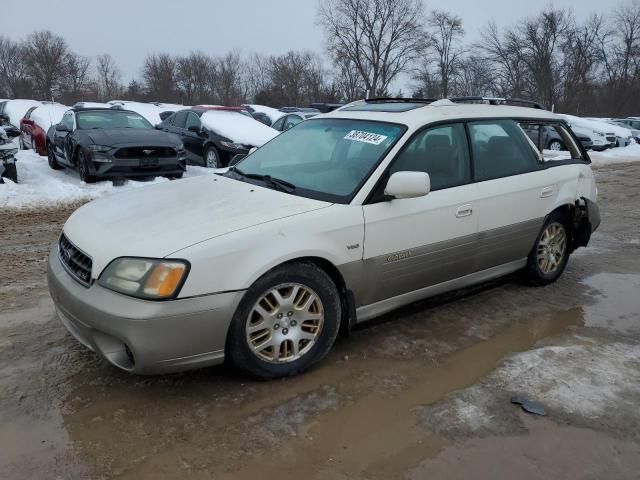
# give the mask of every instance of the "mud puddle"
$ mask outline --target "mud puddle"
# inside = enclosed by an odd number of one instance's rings
[[[559,334],[583,322],[581,309],[577,308],[565,312],[519,319],[495,336],[450,355],[432,359],[395,360],[357,357],[347,361],[337,358],[301,377],[277,382],[240,384],[238,378],[214,378],[216,369],[207,371],[212,377],[208,384],[202,373],[162,379],[114,378],[109,389],[96,396],[101,390],[86,384],[74,390],[65,406],[64,427],[84,458],[107,467],[121,478],[174,478],[190,473],[193,479],[227,474],[221,478],[254,479],[274,471],[280,479],[300,478],[300,462],[304,462],[305,478],[337,478],[341,475],[364,475],[368,478],[388,478],[415,465],[422,459],[439,451],[446,442],[416,425],[413,408],[437,401],[451,391],[465,387],[491,372],[506,354],[527,349],[543,338]],[[143,392],[132,383],[147,383]]]
[[[596,301],[584,306],[585,318],[585,326],[611,329],[622,332],[628,332],[634,330],[640,330],[640,274],[621,274],[601,273],[585,279],[582,283],[594,290],[593,295]]]

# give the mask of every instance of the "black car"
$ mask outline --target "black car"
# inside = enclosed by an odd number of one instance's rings
[[[278,131],[282,132],[288,130],[299,123],[305,120],[313,117],[321,113],[315,109],[310,111],[303,111],[297,110],[294,112],[283,116],[273,123],[272,127]]]
[[[236,155],[246,155],[253,147],[259,147],[271,138],[266,130],[274,132],[271,128],[254,119],[248,111],[239,107],[219,107],[198,106],[178,111],[156,126],[158,129],[178,135],[184,143],[187,156],[189,163],[212,168],[226,167]],[[227,131],[226,125],[237,125],[232,130],[258,131],[257,139],[248,141],[243,138],[230,138],[235,136],[228,133],[220,133]],[[202,119],[209,111],[216,115],[214,120],[219,124],[212,126],[203,124]]]
[[[186,157],[183,144],[177,136],[158,131],[142,116],[134,112],[121,109],[74,107],[65,113],[60,123],[51,126],[47,133],[47,146],[49,166],[53,169],[69,168],[78,169],[82,181],[93,182],[99,179],[142,176],[165,176],[171,178],[180,178],[186,169]]]

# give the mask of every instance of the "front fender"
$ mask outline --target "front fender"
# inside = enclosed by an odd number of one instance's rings
[[[364,235],[364,220],[361,206],[333,205],[326,208],[251,227],[218,237],[173,253],[173,257],[185,258],[191,262],[191,270],[180,295],[184,297],[247,289],[262,275],[281,264],[300,258],[311,257],[321,258],[336,266],[362,259]]]

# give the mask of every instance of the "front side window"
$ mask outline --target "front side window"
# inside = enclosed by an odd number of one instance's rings
[[[453,124],[427,129],[417,134],[402,151],[391,166],[389,173],[392,174],[399,171],[416,171],[429,173],[431,181],[431,189],[436,190],[464,184],[471,182],[470,163],[465,129],[463,124]]]
[[[192,127],[196,127],[196,128],[200,129],[201,125],[201,123],[199,117],[194,113],[190,112],[187,117],[186,122],[186,128],[188,129]]]
[[[275,130],[282,131],[283,129],[283,127],[286,117],[283,117],[279,119],[272,125],[272,128],[277,129]]]
[[[229,175],[239,179],[244,175],[266,175],[288,182],[296,187],[292,194],[339,203],[348,203],[371,173],[406,130],[406,127],[394,124],[361,120],[339,119],[318,119],[303,122],[294,129],[286,131],[248,156],[236,166],[239,173],[230,172]]]
[[[532,145],[516,122],[512,120],[492,120],[488,121],[472,122],[468,124],[470,135],[475,177],[476,181],[482,181],[526,173],[538,169],[538,159]]]
[[[88,111],[82,111],[77,113],[77,121],[79,129],[117,129],[121,128],[140,129],[145,129],[152,128],[151,124],[143,117],[137,113],[118,110],[92,110]]]
[[[63,117],[62,122],[62,123],[69,131],[73,131],[74,129],[74,123],[73,112],[66,112]]]

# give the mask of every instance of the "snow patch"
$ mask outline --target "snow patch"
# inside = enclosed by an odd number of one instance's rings
[[[5,113],[9,118],[9,122],[17,128],[20,128],[20,121],[31,107],[38,106],[42,105],[41,102],[33,100],[11,100],[6,103],[5,109]]]
[[[201,117],[201,122],[205,127],[222,136],[227,138],[233,142],[257,147],[261,146],[277,136],[280,132],[238,112],[210,110],[204,113]]]
[[[255,112],[263,113],[267,115],[270,119],[272,123],[276,121],[280,118],[286,114],[286,113],[280,111],[274,108],[266,106],[253,104],[246,104],[242,106],[251,107]]]
[[[126,180],[123,185],[115,186],[112,181],[103,181],[92,184],[86,184],[80,180],[77,172],[72,170],[52,170],[48,165],[47,158],[36,154],[33,150],[18,151],[17,157],[18,185],[5,178],[5,184],[0,185],[0,209],[38,208],[55,207],[84,202],[118,193],[133,188],[140,188],[157,183],[170,181],[160,176],[146,181],[134,180]],[[211,169],[194,166],[188,166],[184,178],[216,173]]]
[[[31,113],[30,118],[32,120],[46,132],[52,124],[58,124],[61,120],[65,112],[69,110],[70,107],[59,104],[45,104],[39,107],[38,107]]]
[[[616,148],[600,152],[589,152],[589,156],[591,159],[594,166],[602,166],[610,164],[640,162],[640,145],[635,143],[634,143],[626,147]]]

